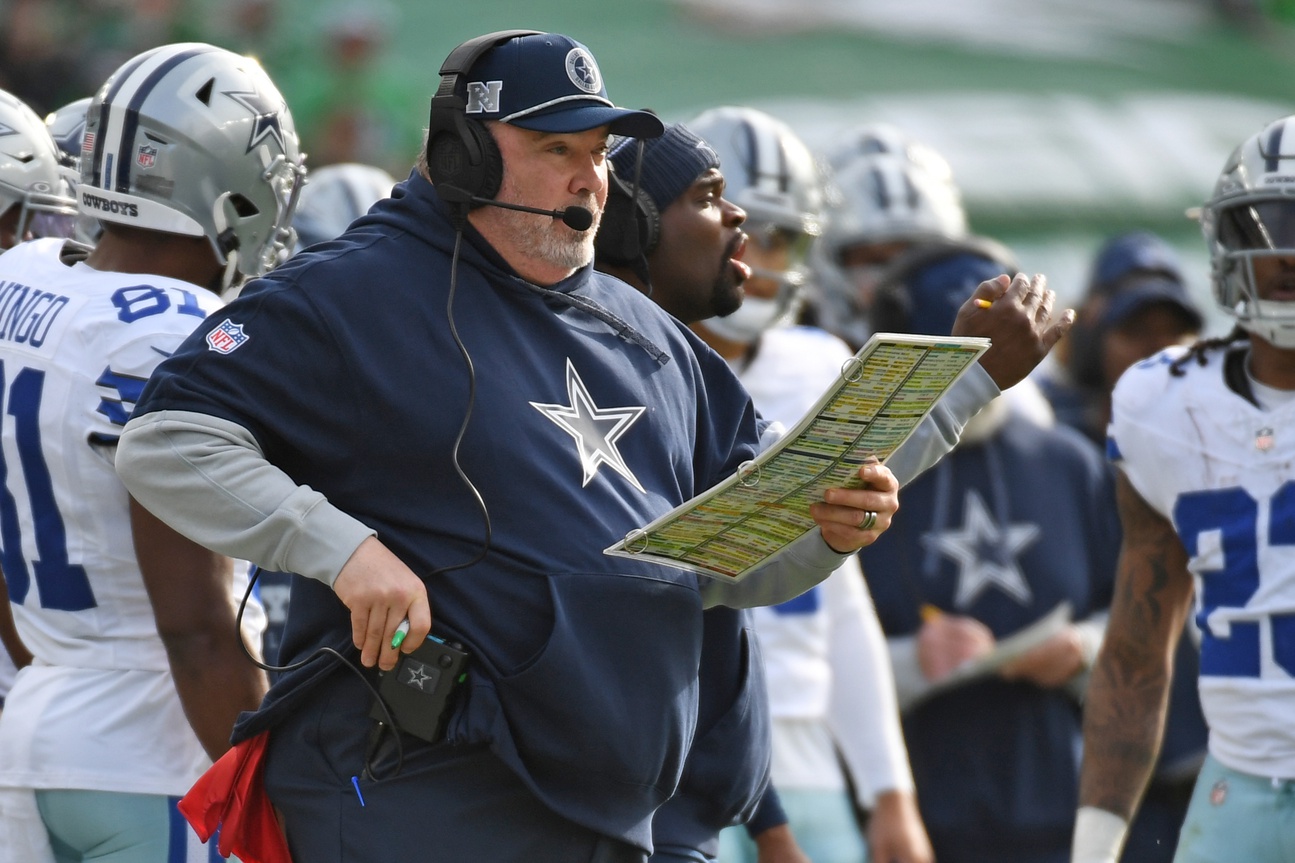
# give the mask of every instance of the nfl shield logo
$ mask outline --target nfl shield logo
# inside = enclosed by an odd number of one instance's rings
[[[1272,448],[1274,444],[1274,429],[1265,427],[1261,429],[1256,433],[1255,442],[1256,449],[1262,452],[1266,452]]]
[[[210,350],[223,354],[228,354],[240,346],[250,338],[244,331],[242,325],[233,323],[230,319],[226,319],[207,334],[206,339]]]
[[[146,144],[140,146],[137,153],[136,163],[143,168],[150,168],[155,165],[158,149]]]

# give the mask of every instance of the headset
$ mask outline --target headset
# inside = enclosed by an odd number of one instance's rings
[[[483,124],[467,117],[466,75],[481,56],[498,45],[518,37],[541,35],[542,31],[526,30],[507,30],[490,33],[464,42],[450,52],[440,68],[441,79],[430,105],[426,153],[429,176],[442,199],[457,206],[464,215],[475,197],[490,199],[498,193],[503,175],[503,161],[493,137]]]
[[[654,250],[660,239],[660,214],[651,197],[636,184],[632,186],[613,172],[608,171],[609,187],[601,223],[595,239],[595,251],[597,258],[617,266],[631,266]]]

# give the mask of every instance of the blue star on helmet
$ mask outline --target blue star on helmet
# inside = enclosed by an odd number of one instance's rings
[[[246,153],[250,151],[269,136],[277,142],[281,152],[287,149],[281,124],[282,103],[277,104],[258,91],[254,89],[249,91],[222,91],[223,95],[230,97],[254,114],[254,122]]]
[[[529,403],[574,438],[583,470],[582,488],[590,483],[603,464],[620,474],[642,493],[643,488],[624,460],[615,443],[645,411],[646,407],[599,408],[594,402],[569,358],[566,365],[566,381],[570,405]]]
[[[0,137],[18,134],[17,129],[2,122],[0,122]]]

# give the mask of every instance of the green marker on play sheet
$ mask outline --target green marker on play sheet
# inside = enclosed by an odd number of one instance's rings
[[[407,618],[401,621],[393,635],[390,646],[394,649],[398,649],[407,635],[410,629],[410,624]]]

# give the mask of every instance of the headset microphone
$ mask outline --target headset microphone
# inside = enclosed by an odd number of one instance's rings
[[[503,202],[493,199],[473,195],[458,187],[442,184],[436,188],[443,199],[454,204],[471,204],[496,207],[547,216],[560,220],[575,231],[586,231],[593,225],[593,213],[587,208],[572,206],[559,210],[550,210]]]
[[[493,206],[518,211],[548,216],[560,220],[569,227],[577,231],[586,231],[593,225],[593,213],[588,209],[577,206],[570,206],[560,210],[549,210],[502,202],[492,199],[475,197],[469,198],[472,203],[485,206]]]

